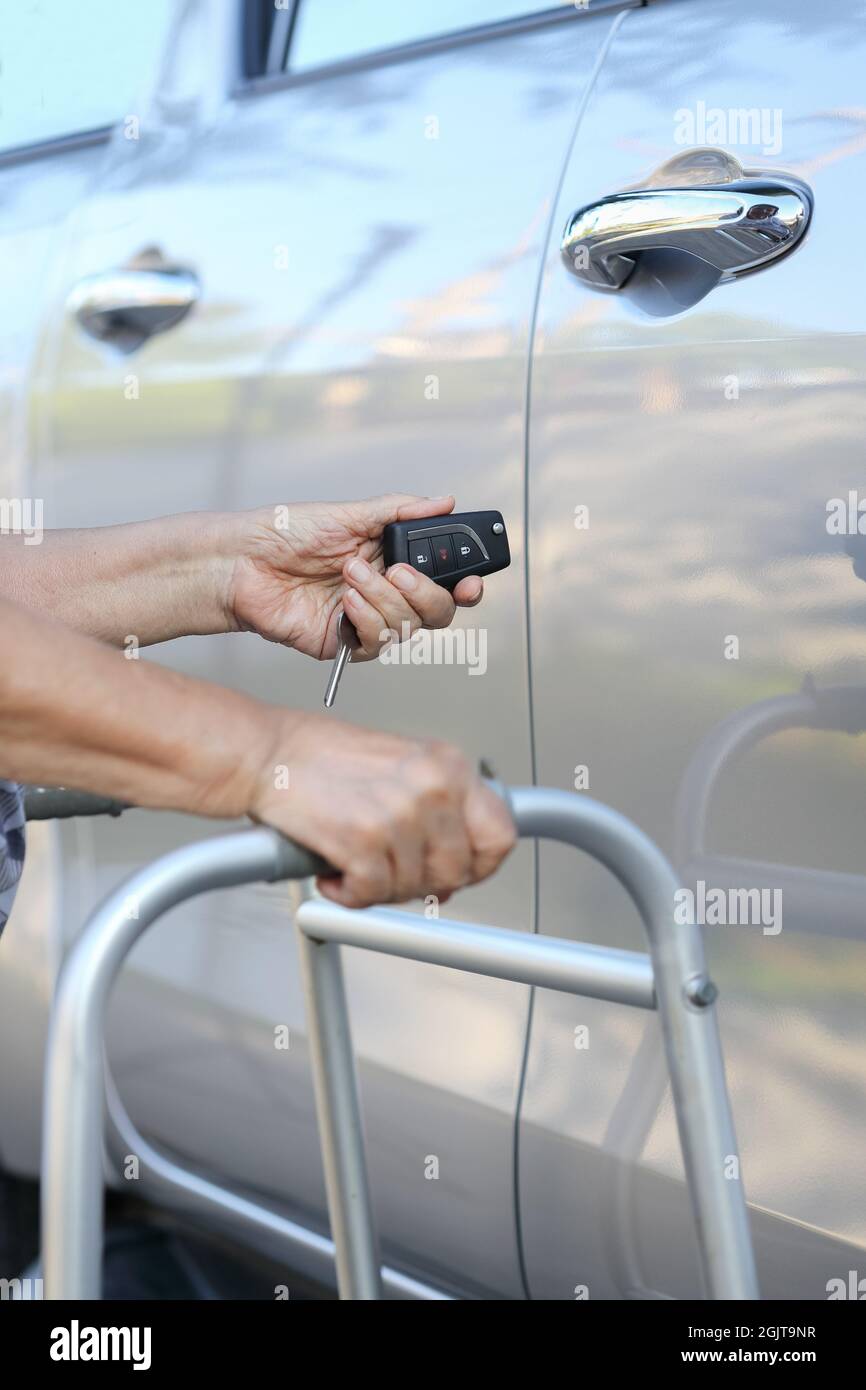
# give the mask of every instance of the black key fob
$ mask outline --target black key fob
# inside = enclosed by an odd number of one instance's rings
[[[508,567],[511,559],[506,530],[501,513],[496,510],[460,513],[388,524],[383,531],[383,555],[386,569],[395,563],[406,563],[433,578],[436,583],[450,590],[467,574],[486,576]]]

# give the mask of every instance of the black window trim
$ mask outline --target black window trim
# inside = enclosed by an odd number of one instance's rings
[[[120,114],[114,122],[100,126],[53,136],[0,150],[0,169],[45,158],[49,158],[108,143],[114,131],[124,118]],[[293,2],[297,8],[297,0]]]
[[[598,13],[644,7],[649,0],[590,0],[587,8],[561,5],[504,20],[458,30],[354,56],[294,73],[285,70],[252,77],[240,76],[229,95],[233,98],[255,97],[367,69],[392,65],[416,58],[532,30],[584,20]],[[287,58],[301,0],[293,0],[284,64]],[[250,7],[246,0],[242,0],[240,11],[243,53]]]
[[[62,136],[50,137],[44,140],[16,146],[0,151],[0,169],[40,159],[61,155],[81,149],[108,143],[116,125],[106,125]]]
[[[228,99],[247,98],[309,84],[335,76],[392,64],[514,34],[573,22],[601,12],[634,9],[646,6],[650,0],[591,0],[587,9],[569,8],[563,5],[498,22],[450,32],[430,38],[367,53],[296,73],[282,71],[255,77],[239,76],[226,94]],[[119,122],[0,150],[0,169],[107,144]],[[250,6],[246,0],[240,0],[239,11],[241,38],[240,55],[246,51]],[[301,0],[293,0],[286,31],[285,50],[282,61],[286,61]]]

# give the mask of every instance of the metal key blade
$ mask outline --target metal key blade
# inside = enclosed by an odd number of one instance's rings
[[[350,654],[350,649],[347,644],[341,643],[331,671],[324,698],[324,704],[326,708],[330,708],[334,702],[341,677]]]
[[[337,691],[342,674],[351,654],[360,644],[357,634],[352,623],[341,613],[337,627],[338,650],[328,682],[324,698],[324,704],[326,708],[331,708],[335,700]]]

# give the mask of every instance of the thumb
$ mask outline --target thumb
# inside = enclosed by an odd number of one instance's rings
[[[449,514],[456,504],[453,495],[434,497],[424,497],[416,495],[392,493],[344,505],[355,513],[359,521],[360,529],[364,529],[371,538],[379,536],[386,525],[398,521],[418,519]]]

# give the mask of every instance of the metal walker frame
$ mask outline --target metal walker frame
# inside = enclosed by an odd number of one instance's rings
[[[303,902],[296,915],[318,1122],[340,1298],[381,1299],[383,1279],[369,1193],[360,1102],[340,954],[341,944],[658,1011],[707,1295],[714,1299],[757,1299],[758,1285],[714,1003],[717,994],[708,976],[700,927],[674,923],[676,874],[655,844],[628,819],[589,798],[553,789],[526,787],[500,791],[508,799],[519,835],[556,840],[581,849],[608,867],[631,896],[648,934],[648,954],[499,928],[473,925],[383,908],[349,911],[318,897]],[[101,1287],[106,1081],[103,1040],[109,992],[129,951],[150,924],[172,907],[204,891],[252,882],[300,879],[328,870],[320,859],[265,827],[210,838],[169,853],[131,877],[92,914],[60,970],[46,1054],[42,1177],[43,1276],[47,1299],[99,1299]],[[264,1228],[284,1241],[301,1229],[258,1202],[239,1196],[165,1157],[134,1129],[108,1077],[109,1146],[133,1146],[167,1199],[246,1227]],[[36,815],[118,813],[122,806],[79,796],[77,809],[49,809]],[[410,1292],[414,1280],[388,1269],[383,1280],[390,1292]]]

